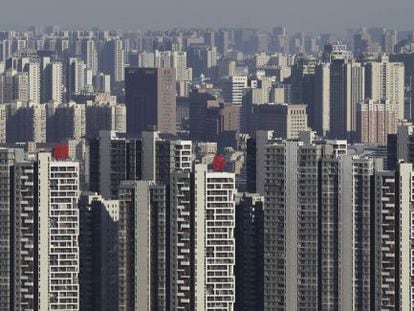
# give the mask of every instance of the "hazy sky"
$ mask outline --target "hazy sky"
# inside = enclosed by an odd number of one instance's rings
[[[384,25],[402,30],[414,29],[414,0],[408,0],[278,0],[0,0],[0,24],[21,25],[26,26],[36,24],[42,25],[55,24],[66,26],[80,26],[84,27],[97,26],[102,28],[131,29],[163,29],[176,26],[209,26],[213,27],[228,26],[243,26],[269,29],[275,25],[286,25],[290,33],[301,30],[306,31],[343,31],[348,28]]]

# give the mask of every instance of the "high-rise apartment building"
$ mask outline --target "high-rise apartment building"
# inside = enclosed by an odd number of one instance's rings
[[[126,92],[125,99],[127,110],[127,132],[129,136],[134,136],[138,137],[142,132],[154,126],[162,133],[176,134],[176,76],[175,69],[171,68],[126,68],[125,89]]]
[[[115,310],[118,306],[118,244],[119,200],[105,200],[99,195],[91,193],[83,193],[79,201],[80,225],[80,236],[79,240],[80,248],[80,310]]]
[[[118,274],[119,286],[118,310],[156,310],[166,309],[167,286],[167,256],[166,252],[167,234],[166,226],[167,222],[166,195],[165,186],[158,185],[151,181],[126,181],[121,183],[119,199],[119,250],[118,257],[119,270]]]
[[[172,60],[171,63],[171,67],[176,69],[176,80],[179,81],[191,81],[192,79],[192,73],[191,69],[187,68],[187,53],[185,52],[174,52],[171,56]]]
[[[6,132],[7,142],[26,142],[30,141],[39,143],[46,142],[46,109],[44,105],[40,104],[30,103],[14,102],[14,103],[7,105]]]
[[[397,113],[397,117],[400,121],[405,118],[404,88],[404,64],[400,62],[390,62],[388,56],[382,56],[377,62],[368,62],[366,65],[366,96],[375,101],[386,99],[394,106]]]
[[[98,137],[89,141],[89,189],[100,194],[104,199],[115,199],[118,197],[120,184],[122,180],[140,180],[142,175],[142,167],[141,163],[142,159],[141,152],[142,152],[141,141],[133,139],[126,139],[124,134],[111,131],[101,131]]]
[[[25,103],[29,101],[29,76],[27,72],[20,72],[13,75],[13,92],[12,99],[18,101],[25,102]]]
[[[0,219],[0,226],[3,230],[0,230],[0,311],[6,311],[13,310],[10,297],[12,296],[12,290],[10,285],[13,278],[13,267],[12,263],[14,259],[12,256],[12,248],[13,239],[10,233],[13,226],[11,222],[11,215],[13,214],[12,205],[12,190],[14,186],[11,177],[11,167],[17,162],[23,160],[23,150],[0,148]]]
[[[356,124],[356,108],[357,104],[365,100],[365,67],[360,63],[350,61],[345,57],[339,56],[341,57],[334,57],[331,62],[330,67],[330,132],[329,136],[334,139],[346,139],[353,141],[355,136]]]
[[[167,250],[169,254],[169,269],[168,282],[170,290],[169,295],[169,309],[180,310],[195,310],[195,288],[196,280],[194,271],[195,263],[195,256],[194,243],[195,239],[194,206],[194,195],[192,192],[194,180],[190,171],[177,170],[171,173],[170,184],[170,197],[169,220],[170,244]]]
[[[125,71],[125,53],[123,45],[123,41],[120,39],[114,39],[105,43],[102,60],[102,64],[101,68],[104,68],[103,72],[111,75],[112,82],[119,82],[124,81],[125,75],[124,77]]]
[[[86,118],[85,105],[71,102],[65,104],[57,105],[53,102],[49,102],[44,106],[48,107],[47,124],[47,142],[60,142],[69,139],[79,139],[84,137],[86,133]]]
[[[13,267],[10,287],[13,292],[11,296],[12,310],[30,309],[35,310],[79,310],[80,306],[79,295],[79,212],[78,208],[79,188],[79,163],[66,161],[54,161],[48,153],[38,153],[36,161],[27,161],[16,163],[13,167],[12,182],[14,186],[12,193],[13,213],[10,220],[14,225],[10,231],[13,241],[11,246]]]
[[[248,79],[247,76],[232,76],[225,78],[223,81],[223,91],[224,101],[230,103],[241,105],[242,104],[243,90],[245,88],[247,88]]]
[[[406,122],[398,126],[396,135],[388,135],[387,148],[388,160],[387,158],[388,165],[388,169],[396,169],[400,160],[409,163],[414,163],[414,128],[411,122]]]
[[[28,80],[29,88],[28,86],[29,93],[28,100],[33,102],[36,103],[40,103],[41,95],[40,97],[41,77],[40,64],[37,62],[30,62],[24,66],[24,71],[28,73],[28,77],[29,81]]]
[[[86,137],[90,138],[94,138],[98,136],[100,130],[114,131],[121,132],[126,132],[126,107],[124,104],[102,103],[88,103],[85,110],[86,116],[85,115],[86,123]]]
[[[356,131],[358,139],[361,143],[374,144],[380,144],[385,145],[387,142],[387,138],[389,134],[395,134],[397,130],[397,117],[395,108],[387,99],[380,102],[375,102],[369,99],[364,102],[357,105],[357,110]]]
[[[234,237],[235,223],[235,176],[233,173],[215,172],[208,171],[204,165],[196,165],[195,172],[195,186],[194,190],[197,194],[195,198],[195,220],[196,226],[195,258],[196,284],[195,288],[196,304],[195,309],[213,310],[217,309],[228,310],[234,309],[235,303],[235,277],[234,273],[235,257],[235,241]]]
[[[375,236],[372,230],[375,226],[373,219],[375,215],[373,182],[376,169],[382,169],[381,164],[373,159],[345,156],[337,157],[339,145],[335,142],[307,143],[295,141],[276,141],[259,145],[263,153],[264,164],[257,166],[258,189],[264,196],[264,310],[322,310],[336,308],[347,310],[369,310],[375,301],[375,287],[372,281],[375,274]]]
[[[308,130],[308,117],[306,109],[306,105],[296,104],[264,104],[260,105],[253,105],[253,107],[249,121],[250,127],[249,132],[252,136],[257,130],[273,130],[278,137],[291,139],[298,138],[300,132]]]
[[[0,144],[2,144],[6,143],[7,133],[7,109],[6,105],[0,105]]]
[[[323,63],[319,64],[315,67],[315,92],[313,115],[312,119],[313,121],[312,127],[319,135],[325,136],[329,133],[330,129],[330,64]]]
[[[85,66],[84,61],[80,58],[70,58],[68,61],[65,79],[66,93],[66,100],[68,101],[72,99],[74,95],[78,95],[84,91],[86,83],[85,82]]]
[[[96,47],[96,41],[89,39],[83,39],[82,42],[81,46],[82,58],[86,66],[86,68],[92,70],[92,74],[97,74],[98,70],[98,55]]]
[[[42,88],[43,94],[42,103],[46,103],[50,101],[54,101],[60,104],[63,102],[63,67],[62,63],[58,62],[51,62],[46,64],[45,64],[43,77],[42,82]]]
[[[236,224],[235,228],[236,248],[236,263],[235,267],[236,285],[236,301],[235,310],[263,310],[263,299],[264,295],[263,288],[264,281],[263,268],[264,232],[263,219],[263,197],[257,194],[244,193],[237,196],[236,207]]]

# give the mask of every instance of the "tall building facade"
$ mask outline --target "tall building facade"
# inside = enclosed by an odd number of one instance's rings
[[[23,151],[4,148],[0,148],[0,189],[0,225],[2,229],[0,232],[0,294],[0,311],[12,310],[14,307],[10,297],[12,297],[12,289],[10,285],[13,278],[13,263],[14,259],[12,255],[13,244],[13,239],[10,233],[13,226],[11,222],[11,217],[13,212],[12,205],[12,189],[14,186],[12,182],[12,174],[11,167],[17,162],[23,160]]]
[[[374,307],[376,291],[374,283],[375,273],[375,254],[376,236],[373,232],[375,225],[375,193],[374,184],[375,172],[382,169],[381,163],[372,159],[342,155],[338,157],[339,145],[334,142],[314,143],[276,140],[268,142],[263,148],[264,164],[263,170],[257,167],[258,190],[264,197],[264,310],[369,310]]]
[[[315,94],[313,114],[313,121],[312,128],[317,131],[318,134],[325,136],[329,133],[330,129],[330,65],[324,63],[318,64],[315,68]]]
[[[167,238],[166,223],[166,197],[165,186],[158,185],[150,181],[126,181],[121,183],[120,191],[119,214],[119,274],[119,285],[118,310],[140,310],[165,309],[167,292],[166,285],[167,270],[166,245]]]
[[[13,239],[12,250],[12,262],[14,262],[10,287],[13,292],[11,306],[12,310],[30,309],[37,310],[53,310],[66,309],[79,310],[80,306],[79,271],[79,211],[77,206],[79,195],[79,166],[77,162],[61,161],[54,161],[49,153],[39,153],[36,161],[28,161],[16,163],[13,167],[12,182],[15,186],[12,191],[13,213],[10,219],[14,225],[11,229],[11,235]]]
[[[103,56],[101,59],[101,68],[103,68],[103,72],[111,75],[112,82],[119,82],[124,81],[125,75],[125,52],[122,39],[117,38],[106,42],[103,51]]]
[[[41,86],[43,95],[42,100],[43,103],[48,103],[46,102],[52,101],[56,102],[60,104],[63,102],[63,64],[60,62],[49,62],[51,63],[45,64],[43,77]]]
[[[356,125],[356,112],[357,104],[364,100],[365,100],[365,69],[362,64],[351,61],[346,58],[341,57],[332,60],[330,66],[330,124],[330,132],[329,136],[335,139],[346,139],[353,141],[355,137]]]
[[[385,145],[387,142],[387,138],[389,134],[395,134],[397,130],[397,117],[395,107],[387,100],[379,102],[375,102],[371,100],[367,100],[364,102],[357,105],[357,125],[356,130],[358,139],[361,143],[374,144],[381,144]]]
[[[197,282],[195,290],[197,310],[212,310],[219,309],[230,310],[234,309],[235,303],[235,277],[234,273],[235,257],[235,241],[234,237],[235,221],[235,177],[233,173],[212,172],[208,171],[204,165],[196,165],[195,172],[195,193],[196,191],[195,223],[197,224],[195,253],[196,251],[196,272]]]
[[[125,87],[126,93],[125,100],[127,111],[127,133],[131,136],[139,136],[141,132],[155,126],[161,133],[176,134],[176,74],[174,68],[126,68]]]
[[[99,195],[91,193],[83,193],[80,198],[79,202],[80,224],[80,234],[79,238],[80,252],[80,310],[115,310],[118,306],[118,244],[119,200],[105,200]]]
[[[390,62],[388,56],[382,56],[378,61],[366,63],[366,96],[375,101],[379,101],[384,99],[389,100],[392,105],[394,106],[397,113],[397,117],[400,121],[405,118],[404,87],[404,64],[399,62]]]
[[[223,84],[223,90],[224,98],[225,102],[241,105],[242,104],[243,90],[243,89],[247,87],[248,77],[246,76],[231,76],[224,79]]]
[[[264,295],[263,288],[264,281],[263,256],[264,229],[263,224],[264,219],[263,214],[263,197],[257,194],[244,193],[237,196],[236,213],[236,229],[235,233],[236,243],[236,263],[235,267],[236,285],[236,301],[235,310],[263,310],[263,299]]]

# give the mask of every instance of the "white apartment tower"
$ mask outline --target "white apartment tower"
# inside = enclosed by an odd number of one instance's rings
[[[383,56],[376,62],[369,62],[366,66],[366,88],[367,92],[366,96],[375,101],[379,101],[384,99],[388,99],[398,112],[397,115],[398,119],[404,119],[404,68],[404,64],[399,62],[390,62],[388,56]]]
[[[21,101],[24,102],[28,102],[29,100],[29,76],[27,72],[18,72],[20,73],[16,73],[13,77],[13,100]]]
[[[28,62],[30,63],[26,64],[24,70],[28,73],[29,95],[29,101],[31,101],[35,103],[40,103],[40,75],[41,77],[40,64],[37,62]]]
[[[76,94],[80,94],[85,88],[86,83],[85,82],[85,66],[84,61],[80,58],[70,58],[68,66],[69,66],[67,74],[68,75],[66,83],[67,85],[67,93],[68,99],[71,99],[72,95]]]
[[[96,47],[96,43],[94,40],[88,39],[84,39],[82,42],[81,46],[82,54],[82,58],[86,64],[86,68],[92,70],[93,75],[97,74],[98,70],[98,55]]]
[[[78,243],[79,229],[79,212],[78,208],[79,188],[79,166],[77,162],[58,161],[52,160],[50,153],[39,153],[36,161],[19,162],[14,167],[13,182],[15,186],[13,194],[14,211],[13,220],[15,225],[12,232],[13,238],[14,276],[12,283],[13,297],[13,306],[15,310],[63,310],[79,310],[80,306],[79,295],[79,247]]]
[[[235,177],[234,173],[216,172],[210,172],[205,165],[197,164],[195,168],[195,205],[195,257],[196,282],[195,289],[195,310],[233,310],[235,302],[235,276],[234,272],[235,256],[235,240],[234,236],[235,220]]]
[[[176,51],[178,52],[173,52],[172,56],[171,54],[172,60],[172,67],[177,69],[176,70],[176,80],[179,81],[185,81],[192,80],[191,73],[191,69],[190,71],[187,67],[187,54],[184,50],[184,52],[180,52]]]
[[[313,120],[314,120],[314,129],[321,135],[325,135],[329,132],[330,128],[330,68],[329,64],[321,63],[323,64],[318,64],[315,68],[315,104]]]
[[[194,286],[192,268],[194,261],[192,254],[192,243],[193,239],[192,234],[192,202],[191,189],[192,185],[191,172],[179,171],[171,172],[170,193],[170,244],[168,250],[170,254],[170,273],[169,277],[170,289],[170,304],[169,309],[174,310],[189,310],[194,309],[194,303],[193,298]]]
[[[62,90],[63,86],[63,67],[62,63],[58,62],[51,62],[46,65],[44,75],[43,82],[43,86],[42,86],[44,98],[43,99],[43,104],[50,101],[54,101],[60,104],[63,102],[63,94]]]

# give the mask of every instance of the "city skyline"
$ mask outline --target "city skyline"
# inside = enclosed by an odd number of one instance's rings
[[[335,28],[320,24],[332,33],[296,33],[281,19],[266,32],[249,27],[248,21],[240,28],[177,28],[164,31],[111,31],[94,28],[68,30],[45,18],[46,25],[0,32],[0,311],[42,310],[107,311],[181,310],[186,311],[403,311],[414,309],[414,33],[382,27],[363,28],[341,35],[333,33]],[[184,6],[187,0],[162,6],[154,0],[159,12],[156,18],[169,22],[188,12],[187,24],[198,16]],[[212,21],[221,13],[232,23],[234,14],[251,6],[243,3],[227,12],[227,3],[219,7],[214,0],[204,12]],[[78,0],[59,8],[76,22],[73,9],[90,14],[90,21],[109,5],[105,3],[88,11],[91,1],[80,7]],[[128,24],[127,0],[119,0],[112,22],[119,21],[118,11]],[[274,7],[265,1],[255,4],[252,17]],[[51,17],[59,16],[46,0],[37,2],[38,9],[46,5]],[[286,10],[299,2],[280,7]],[[100,19],[111,22],[104,13]],[[313,10],[306,18],[314,18]]]
[[[0,12],[1,25],[22,25],[26,26],[41,24],[57,24],[63,27],[98,27],[116,29],[133,30],[138,28],[147,29],[163,29],[177,27],[256,27],[262,29],[269,29],[276,25],[285,25],[294,32],[305,30],[315,32],[326,32],[329,28],[335,32],[344,32],[348,29],[353,28],[376,26],[381,24],[385,27],[407,30],[413,29],[410,23],[411,13],[414,9],[414,3],[401,0],[396,1],[378,0],[372,0],[361,2],[354,0],[333,3],[328,0],[317,0],[311,1],[297,0],[288,2],[265,0],[259,2],[239,1],[237,7],[231,2],[222,2],[218,0],[193,2],[189,0],[171,1],[166,2],[161,0],[147,1],[122,0],[115,2],[107,0],[97,2],[93,0],[83,1],[79,0],[65,1],[41,0],[26,2],[22,0],[18,0],[8,3],[8,9]],[[21,7],[32,13],[21,20],[20,14]]]

